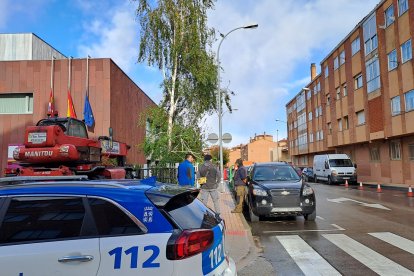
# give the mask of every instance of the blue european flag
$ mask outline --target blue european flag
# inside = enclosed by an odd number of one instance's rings
[[[85,97],[84,110],[83,112],[85,124],[89,127],[92,127],[94,124],[94,117],[93,115],[91,106],[89,101],[88,94],[86,94]]]

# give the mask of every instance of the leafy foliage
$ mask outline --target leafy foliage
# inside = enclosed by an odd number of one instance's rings
[[[193,153],[197,158],[198,160],[202,160],[202,140],[200,136],[201,130],[196,126],[185,126],[179,122],[175,122],[172,132],[172,142],[171,149],[168,148],[168,137],[167,132],[168,124],[166,111],[161,107],[148,108],[145,113],[141,113],[139,125],[143,126],[147,125],[147,132],[145,140],[140,146],[140,148],[146,156],[149,156],[152,160],[157,161],[161,164],[174,163],[183,161],[185,154],[189,152]]]
[[[219,146],[214,146],[210,148],[210,153],[212,156],[214,161],[215,161],[219,162],[220,158]],[[229,161],[230,161],[229,157],[230,151],[229,149],[223,147],[223,162],[224,168]]]
[[[179,123],[180,127],[191,128],[198,124],[203,116],[211,113],[217,109],[217,65],[214,59],[214,55],[210,50],[215,34],[213,29],[207,28],[207,10],[214,8],[214,0],[135,0],[139,3],[136,11],[140,26],[140,46],[138,58],[139,63],[146,61],[149,66],[156,66],[163,74],[163,97],[161,105],[166,111],[168,125],[166,130],[168,147],[172,151],[174,124]],[[229,107],[227,89],[223,97]]]

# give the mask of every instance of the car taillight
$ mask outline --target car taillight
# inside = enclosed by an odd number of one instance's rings
[[[214,240],[214,234],[212,230],[206,229],[202,229],[200,230],[185,230],[177,236],[173,235],[169,242],[167,253],[167,258],[170,260],[178,260],[187,258],[202,252],[208,249],[212,244]]]

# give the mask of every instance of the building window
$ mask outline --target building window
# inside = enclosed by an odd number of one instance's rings
[[[399,115],[401,113],[400,100],[400,96],[397,96],[393,98],[392,97],[391,102],[392,116]]]
[[[344,116],[343,123],[344,130],[345,129],[349,129],[349,123],[348,116]]]
[[[325,67],[325,77],[326,79],[329,75],[329,69],[327,64]]]
[[[308,113],[308,121],[312,121],[312,116],[313,118],[312,114],[313,116],[312,112],[312,111]]]
[[[319,92],[320,92],[321,88],[320,83],[318,80],[316,87],[316,91]]]
[[[334,70],[338,69],[339,65],[339,57],[338,56],[334,58]]]
[[[357,75],[355,78],[354,76],[355,85],[355,89],[358,89],[362,87],[363,85],[363,83],[362,74]]]
[[[336,89],[336,100],[340,100],[341,96],[341,89],[342,88],[338,87]]]
[[[397,57],[397,53],[395,49],[391,51],[388,55],[388,71],[390,71],[396,68],[398,64]]]
[[[309,142],[312,143],[314,142],[314,137],[313,133],[310,133],[309,136]]]
[[[343,96],[346,97],[347,95],[347,85],[345,84],[343,84],[342,88],[343,86]]]
[[[392,141],[390,144],[390,156],[391,160],[401,160],[401,145],[400,141]]]
[[[329,121],[329,123],[327,123],[328,133],[331,134],[332,134],[332,125]]]
[[[362,125],[365,124],[365,115],[364,110],[360,110],[362,111],[356,112],[358,125]]]
[[[402,63],[404,63],[409,60],[412,59],[412,54],[411,39],[401,45],[401,55]]]
[[[353,40],[351,44],[352,52],[352,56],[356,54],[356,53],[360,51],[360,39],[358,36],[357,38]]]
[[[306,106],[306,102],[305,93],[304,91],[297,96],[296,101],[296,106],[297,104],[296,111],[298,112],[302,111]]]
[[[312,94],[310,90],[308,91],[307,92],[307,100],[310,100],[311,98],[311,94]]]
[[[414,90],[412,90],[410,91],[405,93],[405,110],[406,112],[410,111],[414,109]]]
[[[339,61],[340,65],[344,64],[345,62],[345,51],[343,51],[345,50],[341,51],[339,57]]]
[[[408,0],[398,0],[398,4],[399,16],[400,16],[405,13],[408,9]]]
[[[320,135],[320,140],[323,140],[324,136],[323,138],[323,130],[320,130],[320,134],[319,137]]]
[[[338,130],[341,131],[343,130],[342,121],[342,119],[338,119]]]
[[[375,13],[363,24],[363,30],[365,46],[365,55],[367,55],[377,48],[378,46],[378,42],[376,30],[377,30]]]
[[[394,14],[394,10],[393,5],[390,5],[385,11],[385,26],[387,27],[393,23],[395,19]]]
[[[329,106],[330,104],[330,95],[328,95],[330,94],[326,95],[326,105]]]
[[[322,116],[322,106],[319,106],[319,116]]]
[[[414,144],[408,144],[409,158],[409,160],[414,161]]]
[[[370,148],[370,161],[371,161],[375,162],[380,161],[380,152],[378,147],[372,147],[374,148]]]
[[[366,64],[366,74],[367,88],[367,92],[370,93],[380,88],[380,75],[379,62],[378,58],[374,57],[373,59],[369,60]]]
[[[0,114],[32,114],[33,112],[33,94],[31,93],[11,93],[9,94],[0,94]]]

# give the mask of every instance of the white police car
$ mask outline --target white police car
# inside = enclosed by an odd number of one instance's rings
[[[183,189],[177,186],[158,183],[144,183],[138,180],[108,181],[67,180],[39,181],[6,178],[0,180],[0,274],[21,276],[70,275],[197,275],[236,275],[236,268],[234,262],[226,253],[224,246],[224,222],[197,199],[198,190]]]

